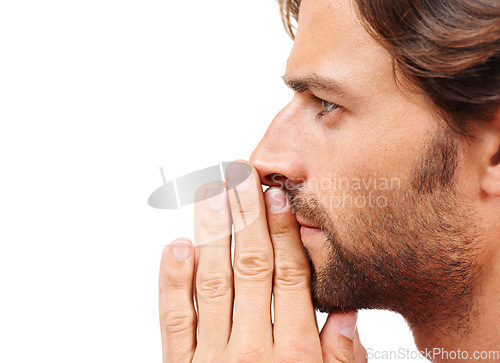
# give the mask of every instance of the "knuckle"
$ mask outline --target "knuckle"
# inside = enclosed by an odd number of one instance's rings
[[[275,269],[275,284],[286,287],[304,287],[310,285],[310,278],[306,270],[303,269],[296,265],[289,262],[281,262],[276,264]]]
[[[296,349],[290,348],[286,350],[283,350],[285,351],[279,353],[278,358],[278,362],[286,363],[291,362],[289,363],[298,362],[303,362],[307,361],[307,354],[304,350],[300,349]]]
[[[322,361],[322,351],[321,346],[316,343],[306,339],[299,341],[298,340],[292,341],[285,346],[283,346],[276,351],[277,362],[318,362]]]
[[[222,358],[222,354],[217,354],[203,350],[196,349],[192,362],[193,363],[223,363],[227,361],[223,356]]]
[[[273,239],[274,240],[283,241],[287,241],[290,237],[291,233],[290,228],[290,226],[286,224],[276,223],[271,226],[271,232]]]
[[[257,219],[262,211],[261,207],[258,202],[253,200],[253,198],[245,199],[240,192],[240,202],[233,200],[232,203],[232,207],[234,208],[232,213],[233,221],[238,228],[243,228],[246,222],[246,225]]]
[[[185,333],[191,333],[193,329],[196,324],[196,320],[195,316],[187,311],[181,310],[172,310],[164,313],[163,320],[163,328],[165,332],[168,336],[173,336],[182,335]]]
[[[337,362],[342,363],[349,363],[354,362],[354,356],[352,351],[350,350],[345,349],[341,349],[337,351],[336,351],[333,356]]]
[[[264,251],[254,250],[240,252],[236,257],[234,263],[234,271],[235,275],[241,278],[250,277],[254,279],[260,279],[258,278],[266,279],[273,275],[273,264],[272,257]]]
[[[259,348],[245,347],[247,348],[242,348],[237,352],[235,357],[234,362],[241,363],[251,363],[260,362],[264,361],[264,356],[262,351],[263,350]]]
[[[189,288],[192,284],[193,279],[191,275],[178,270],[176,271],[172,269],[168,269],[166,276],[166,287],[160,286],[160,293],[165,293],[164,289],[170,289],[168,288],[177,289],[184,289]]]
[[[199,273],[197,280],[197,293],[199,298],[204,299],[216,299],[225,296],[230,295],[232,290],[232,281],[231,277],[226,275],[222,273]]]

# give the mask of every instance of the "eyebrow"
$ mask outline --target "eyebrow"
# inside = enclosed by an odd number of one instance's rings
[[[319,90],[323,91],[327,93],[340,95],[345,97],[349,95],[349,93],[344,86],[334,79],[323,77],[313,73],[304,76],[298,77],[290,77],[285,74],[281,77],[286,85],[293,90],[300,93],[309,90]]]

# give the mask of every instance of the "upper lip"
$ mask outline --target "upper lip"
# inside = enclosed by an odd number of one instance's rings
[[[320,229],[320,227],[299,218],[297,218],[297,221],[301,226],[309,228],[313,228]]]

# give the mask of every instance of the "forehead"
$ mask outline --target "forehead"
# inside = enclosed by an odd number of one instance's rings
[[[347,82],[353,86],[365,87],[371,84],[369,91],[378,86],[379,92],[383,82],[387,87],[393,80],[392,57],[366,30],[357,12],[356,5],[352,0],[301,0],[298,27],[292,50],[287,63],[287,75],[299,76],[308,73],[314,73],[331,77]]]

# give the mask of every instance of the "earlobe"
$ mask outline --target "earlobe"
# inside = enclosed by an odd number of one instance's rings
[[[483,178],[481,188],[488,194],[495,197],[500,197],[500,147],[496,154],[491,157],[491,163],[486,170],[486,174]]]

